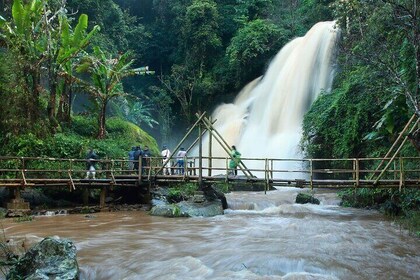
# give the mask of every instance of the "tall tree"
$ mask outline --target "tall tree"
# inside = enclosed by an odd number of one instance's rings
[[[25,93],[31,97],[27,105],[28,111],[28,121],[35,121],[41,109],[41,99],[45,98],[48,104],[46,110],[52,126],[56,127],[57,99],[59,89],[58,85],[62,79],[65,70],[71,68],[72,60],[88,45],[89,41],[98,28],[94,28],[90,33],[86,33],[88,19],[86,15],[81,15],[74,31],[70,28],[70,23],[64,6],[60,6],[56,11],[52,12],[46,0],[31,0],[26,4],[21,0],[14,0],[12,8],[12,17],[10,22],[3,21],[2,26],[3,35],[2,40],[8,52],[16,58],[15,62],[18,73],[18,79],[22,79],[23,83],[22,87]],[[49,83],[41,83],[42,79]]]
[[[122,80],[126,77],[141,74],[152,74],[155,72],[149,71],[147,67],[143,67],[134,69],[131,67],[134,62],[130,52],[123,53],[114,58],[112,56],[108,55],[98,47],[94,47],[94,55],[86,56],[76,70],[80,73],[84,73],[88,74],[89,79],[77,78],[77,81],[86,92],[92,96],[92,99],[98,107],[98,132],[97,137],[102,140],[106,135],[106,109],[109,101],[117,97],[129,95],[123,89]]]
[[[406,108],[420,117],[420,7],[415,1],[407,0],[379,0],[367,2],[352,0],[350,1],[336,1],[333,6],[338,23],[343,30],[343,52],[346,56],[346,68],[350,70],[355,67],[365,66],[371,75],[379,78],[373,80],[377,90],[382,92],[381,100],[383,107],[381,120],[377,123],[376,128],[390,127],[391,123],[398,130],[397,121],[402,117],[407,119],[406,109],[400,106],[400,97],[404,97],[406,101]],[[416,133],[418,139],[420,141],[420,133]],[[393,129],[392,133],[396,133]]]

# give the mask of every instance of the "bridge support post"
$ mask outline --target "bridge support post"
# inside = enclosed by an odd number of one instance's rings
[[[84,188],[82,196],[83,205],[86,206],[88,206],[89,202],[89,192],[88,188]]]
[[[99,205],[101,209],[105,208],[105,200],[107,191],[107,187],[105,186],[104,185],[101,189],[100,196],[100,205]]]
[[[13,193],[12,197],[8,203],[7,202],[6,209],[7,207],[9,214],[8,212],[7,216],[21,216],[30,212],[30,207],[29,202],[25,202],[21,197],[21,192],[20,194],[21,187],[18,187],[13,189]]]

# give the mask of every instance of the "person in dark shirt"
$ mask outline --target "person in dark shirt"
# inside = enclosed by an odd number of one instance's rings
[[[150,168],[150,161],[151,153],[148,146],[145,146],[142,152],[142,173],[144,174],[146,173],[146,169]]]
[[[134,170],[138,171],[139,167],[139,159],[141,155],[142,157],[142,151],[140,146],[137,146],[134,154]]]
[[[92,178],[95,179],[96,171],[96,161],[95,161],[98,157],[94,151],[93,149],[90,149],[86,157],[86,168],[87,170],[86,175],[86,179],[89,179],[92,174]]]

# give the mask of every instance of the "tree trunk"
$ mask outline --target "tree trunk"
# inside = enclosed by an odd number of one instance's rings
[[[99,126],[98,137],[96,138],[100,139],[104,139],[106,135],[106,112],[107,100],[105,100],[101,105],[98,121]]]
[[[62,123],[70,124],[71,122],[71,101],[72,103],[71,85],[67,82],[65,82],[62,95],[61,95],[58,109],[57,116],[58,120]]]

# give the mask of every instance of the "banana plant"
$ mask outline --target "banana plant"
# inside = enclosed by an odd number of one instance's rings
[[[54,65],[55,66],[52,70],[54,80],[52,84],[56,85],[54,92],[51,88],[50,101],[50,110],[49,115],[52,116],[56,113],[55,105],[56,105],[55,96],[58,92],[60,99],[58,113],[62,121],[70,122],[71,104],[72,98],[71,87],[73,80],[73,68],[78,57],[89,44],[91,39],[100,29],[97,25],[87,34],[88,20],[88,16],[85,14],[81,14],[78,20],[78,23],[72,31],[67,15],[61,15],[59,19],[61,30],[58,42],[58,47],[52,57],[56,57]],[[60,82],[61,86],[57,87]],[[61,80],[60,77],[64,77]]]
[[[44,8],[44,1],[40,0],[34,0],[30,1],[25,5],[22,0],[14,0],[12,7],[12,18],[10,23],[3,19],[1,21],[0,27],[2,31],[1,36],[2,45],[6,47],[16,58],[16,61],[20,67],[26,86],[31,92],[36,99],[40,91],[40,70],[42,62],[45,60],[46,41],[45,34],[42,29],[42,12]]]
[[[154,71],[149,71],[148,67],[132,68],[134,61],[131,57],[132,56],[131,52],[123,53],[114,58],[103,51],[98,47],[94,47],[93,55],[85,57],[77,68],[77,72],[88,74],[89,79],[87,80],[81,78],[77,78],[79,84],[92,98],[99,111],[98,114],[98,139],[103,139],[106,135],[106,109],[110,100],[120,96],[126,96],[128,95],[123,88],[122,80],[128,76],[139,75],[154,74]]]
[[[16,59],[19,75],[24,82],[23,88],[33,97],[28,106],[35,112],[39,111],[40,98],[45,96],[48,100],[47,113],[53,126],[56,126],[57,98],[61,94],[60,89],[70,88],[73,65],[78,55],[86,48],[94,34],[100,30],[96,25],[88,34],[88,17],[84,14],[80,15],[77,25],[72,30],[64,5],[54,12],[52,12],[47,0],[32,0],[28,1],[14,0],[12,7],[12,17],[10,22],[0,18],[0,37],[1,43]],[[65,95],[60,100],[69,104],[71,99]],[[41,80],[47,80],[49,85],[42,84]],[[70,115],[69,108],[66,115]]]

